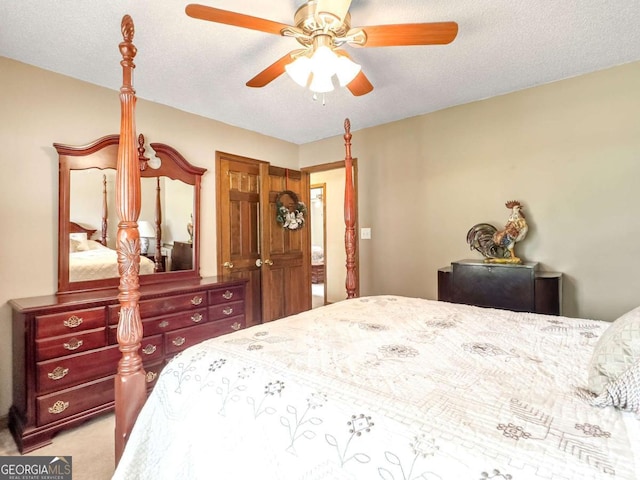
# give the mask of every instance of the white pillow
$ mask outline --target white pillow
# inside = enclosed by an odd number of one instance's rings
[[[612,405],[622,409],[636,411],[640,410],[640,306],[623,315],[613,322],[602,335],[595,346],[589,366],[589,377],[588,386],[590,391],[599,398],[597,404],[602,405]]]
[[[78,252],[83,251],[89,250],[87,233],[70,233],[69,236],[70,249],[70,253]]]

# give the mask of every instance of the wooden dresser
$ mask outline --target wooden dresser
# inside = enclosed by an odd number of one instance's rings
[[[562,274],[557,272],[541,272],[538,268],[538,263],[526,262],[522,265],[486,263],[481,260],[461,260],[438,270],[438,300],[518,311],[560,315],[562,304]]]
[[[116,331],[120,306],[117,297],[117,288],[99,291],[18,299],[9,302],[13,310],[13,404],[9,413],[9,425],[21,453],[25,453],[50,443],[54,434],[114,408],[114,377],[121,354],[117,346]],[[140,351],[150,391],[162,367],[177,353],[206,339],[235,331],[245,327],[245,279],[207,278],[142,286],[139,305],[144,335]]]

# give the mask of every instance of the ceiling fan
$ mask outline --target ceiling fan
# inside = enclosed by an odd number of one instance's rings
[[[341,47],[348,45],[359,47],[373,47],[447,44],[455,40],[459,26],[454,22],[391,24],[352,28],[349,10],[352,0],[309,0],[299,7],[294,16],[294,26],[234,12],[197,4],[187,4],[185,11],[189,17],[295,38],[303,47],[291,51],[266,68],[245,84],[250,87],[263,87],[286,71],[298,83],[316,92],[324,92],[333,89],[331,77],[336,74],[341,86],[346,86],[353,95],[360,96],[373,91],[373,86],[357,64],[351,61],[349,54]],[[320,66],[323,59],[331,64],[330,75],[320,76]]]

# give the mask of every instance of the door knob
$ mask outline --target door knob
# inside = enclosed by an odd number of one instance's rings
[[[225,262],[224,261],[223,267],[225,268],[232,269],[234,266],[232,262],[227,262],[229,261]]]
[[[261,259],[256,259],[255,264],[257,267],[261,267],[263,263]]]
[[[273,265],[273,261],[269,259],[266,260],[265,259],[263,263],[269,265],[269,266]]]

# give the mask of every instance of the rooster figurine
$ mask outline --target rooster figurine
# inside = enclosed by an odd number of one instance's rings
[[[467,233],[467,242],[471,248],[476,250],[485,256],[485,262],[506,263],[513,263],[518,264],[522,263],[521,259],[516,256],[514,252],[514,248],[516,243],[521,241],[525,238],[528,231],[528,227],[523,211],[523,207],[519,201],[509,201],[504,205],[512,211],[503,230],[499,230],[492,225],[487,223],[482,223],[474,225]]]

